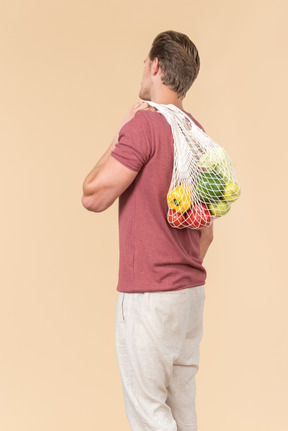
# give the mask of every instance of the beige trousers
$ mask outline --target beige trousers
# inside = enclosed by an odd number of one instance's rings
[[[124,400],[126,412],[132,431],[197,431],[197,419],[195,401],[196,392],[195,377],[199,367],[199,347],[203,332],[203,310],[205,298],[205,285],[174,291],[131,293],[119,292],[116,315],[116,350],[122,383]]]

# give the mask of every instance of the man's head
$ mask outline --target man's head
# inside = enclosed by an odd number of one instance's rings
[[[145,61],[143,75],[139,97],[146,100],[151,100],[151,92],[157,75],[161,77],[161,83],[176,93],[180,99],[183,99],[199,73],[200,63],[199,53],[195,45],[185,34],[174,31],[166,31],[157,35],[153,42],[149,53]]]

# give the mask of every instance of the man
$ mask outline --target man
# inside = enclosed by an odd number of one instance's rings
[[[87,210],[98,212],[105,211],[119,196],[119,232],[120,256],[116,326],[116,347],[122,382],[126,412],[132,431],[197,431],[195,375],[199,367],[199,345],[202,338],[206,272],[202,265],[204,257],[213,237],[213,226],[200,230],[172,228],[167,221],[167,196],[173,169],[173,137],[171,129],[164,116],[141,100],[131,108],[124,119],[120,129],[109,148],[84,181],[82,203]],[[184,34],[167,30],[157,36],[145,61],[139,97],[144,100],[165,104],[172,104],[187,113],[198,126],[203,127],[183,109],[182,101],[198,74],[200,65],[198,52],[191,40]]]

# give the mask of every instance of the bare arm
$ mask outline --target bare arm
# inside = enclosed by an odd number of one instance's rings
[[[126,189],[133,181],[138,173],[126,167],[110,155],[118,141],[118,131],[111,144],[92,170],[85,179],[83,185],[82,205],[90,211],[99,212],[103,211],[109,207]],[[122,123],[121,127],[133,118],[138,110],[145,109],[156,110],[146,103],[138,102],[128,111]]]
[[[200,256],[198,256],[202,259],[204,259],[205,256],[210,245],[213,240],[213,223],[208,227],[203,229],[200,241]]]

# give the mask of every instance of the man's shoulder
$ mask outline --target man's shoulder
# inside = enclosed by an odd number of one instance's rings
[[[138,117],[138,119],[144,122],[148,123],[152,122],[153,123],[158,122],[162,122],[164,117],[160,112],[151,110],[141,110],[137,111],[134,118]]]
[[[149,127],[150,126],[151,128],[156,127],[157,129],[162,126],[162,127],[166,127],[170,128],[170,126],[165,117],[163,114],[157,111],[147,110],[140,110],[134,115],[135,123],[141,124],[145,127]],[[203,126],[202,125],[190,112],[184,111],[194,122],[198,127],[205,131]]]
[[[156,124],[158,126],[167,124],[167,121],[164,115],[157,111],[147,110],[140,110],[142,111],[138,111],[136,115],[140,115],[140,118],[142,118],[142,121],[149,122],[152,124]],[[203,126],[202,125],[190,112],[183,110],[183,112],[191,118],[196,125],[204,131],[205,131]]]

